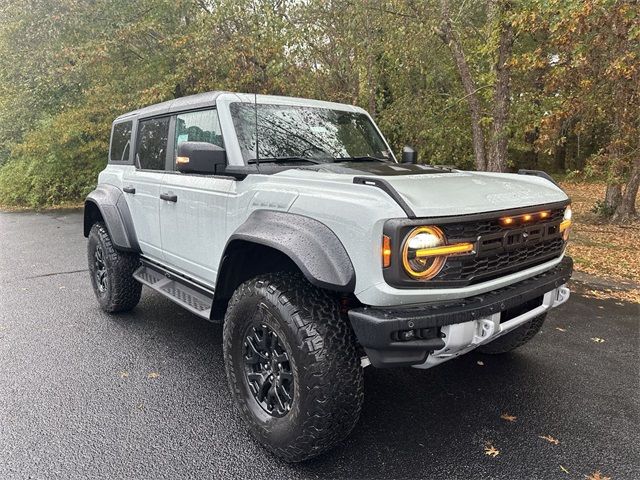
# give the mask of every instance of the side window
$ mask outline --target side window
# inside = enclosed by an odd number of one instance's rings
[[[164,170],[167,148],[169,128],[169,118],[165,117],[140,121],[139,125],[137,145],[137,159],[139,168],[154,170]]]
[[[112,131],[111,146],[109,160],[115,162],[128,161],[129,159],[131,138],[132,126],[132,121],[119,123],[114,125]]]
[[[180,114],[176,116],[175,141],[175,146],[174,159],[176,155],[179,143],[187,141],[193,141],[210,143],[218,146],[223,147],[222,133],[218,118],[217,110],[206,110]]]

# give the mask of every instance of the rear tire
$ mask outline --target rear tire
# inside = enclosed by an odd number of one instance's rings
[[[351,432],[358,420],[364,397],[362,369],[357,351],[354,333],[340,311],[339,301],[327,292],[311,285],[301,275],[294,273],[276,273],[259,276],[244,283],[234,292],[225,317],[223,343],[226,370],[231,392],[253,436],[269,450],[288,462],[300,462],[320,454],[334,446]]]
[[[115,249],[105,226],[101,221],[92,226],[88,239],[88,261],[91,280],[94,292],[101,307],[105,312],[111,313],[128,311],[134,308],[140,300],[142,285],[134,279],[133,274],[140,263],[138,254],[119,251]]]
[[[487,344],[479,346],[476,351],[485,354],[501,354],[509,352],[523,345],[533,338],[540,330],[546,318],[546,313],[534,318],[528,322],[508,333]]]

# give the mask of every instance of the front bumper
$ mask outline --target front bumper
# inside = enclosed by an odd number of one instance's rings
[[[407,307],[361,307],[350,310],[348,314],[355,333],[372,364],[377,367],[415,366],[421,368],[428,368],[469,351],[481,344],[489,342],[552,308],[561,305],[569,298],[569,290],[565,285],[572,273],[573,263],[571,257],[564,257],[556,267],[517,283],[479,295],[454,301],[424,304]]]

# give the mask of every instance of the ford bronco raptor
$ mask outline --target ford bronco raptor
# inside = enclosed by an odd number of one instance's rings
[[[429,368],[476,349],[493,355],[508,352],[526,343],[539,331],[548,311],[568,300],[572,261],[564,252],[572,220],[568,197],[544,172],[526,171],[510,174],[471,172],[417,163],[415,152],[406,146],[399,163],[368,112],[350,105],[283,97],[213,92],[168,101],[122,115],[113,122],[108,165],[99,175],[98,187],[85,198],[84,222],[91,282],[99,304],[107,312],[124,312],[137,306],[143,284],[202,318],[223,324],[223,354],[230,389],[239,411],[254,436],[271,451],[289,461],[301,461],[327,450],[349,434],[358,420],[363,401],[363,366]]]

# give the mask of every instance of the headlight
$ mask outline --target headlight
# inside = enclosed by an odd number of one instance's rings
[[[438,227],[432,226],[424,226],[413,229],[406,238],[403,245],[402,255],[403,265],[407,273],[414,278],[423,280],[427,280],[436,276],[444,266],[447,256],[454,254],[468,253],[473,251],[473,244],[469,243],[460,243],[447,245],[446,239],[443,233]]]
[[[572,211],[570,206],[567,206],[564,212],[563,220],[560,225],[559,229],[563,236],[564,241],[568,241],[570,228],[572,224]]]

